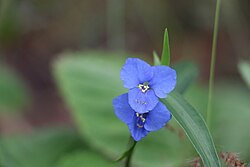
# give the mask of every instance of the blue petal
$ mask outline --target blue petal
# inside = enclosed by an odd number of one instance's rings
[[[160,102],[159,102],[155,108],[151,111],[149,113],[147,116],[146,121],[144,125],[144,128],[148,131],[156,131],[160,129],[165,126],[167,122],[171,119],[172,116],[168,109],[167,109],[165,105]]]
[[[123,94],[119,96],[114,99],[113,100],[113,105],[116,116],[122,121],[127,124],[131,123],[133,120],[135,113],[128,103],[128,94],[126,93],[127,94]]]
[[[160,98],[165,98],[167,95],[169,93],[175,88],[176,84],[176,71],[171,68],[167,66],[155,66],[153,67],[152,67],[154,72],[154,76],[150,82],[149,83],[150,87],[153,88],[154,91],[156,95]]]
[[[156,106],[159,101],[158,97],[155,94],[153,90],[149,90],[144,93],[138,88],[132,88],[134,89],[130,89],[128,93],[129,104],[135,112],[141,113],[145,113],[151,110]]]
[[[131,89],[137,86],[141,83],[148,82],[153,76],[153,71],[151,66],[145,62],[139,59],[135,58],[128,58],[120,73],[121,80],[124,82],[124,87]]]
[[[149,132],[143,128],[139,128],[136,123],[136,121],[134,118],[134,122],[130,124],[128,124],[128,127],[130,131],[131,135],[135,141],[138,141],[142,139],[140,138],[146,137]]]

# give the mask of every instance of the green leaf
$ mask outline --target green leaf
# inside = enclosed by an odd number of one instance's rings
[[[153,56],[154,64],[155,66],[160,65],[161,65],[161,62],[158,55],[154,50],[153,52]]]
[[[120,54],[114,53],[89,52],[85,53],[67,53],[54,64],[54,75],[59,86],[62,94],[65,100],[71,109],[71,113],[75,119],[78,129],[87,142],[97,150],[104,152],[107,156],[115,158],[119,156],[125,150],[130,135],[127,126],[123,123],[115,116],[112,104],[112,99],[128,90],[124,89],[119,73],[122,66],[125,62],[126,59],[116,56]],[[159,131],[150,133],[146,138],[137,143],[132,161],[136,165],[146,167],[180,166],[185,162],[185,158],[192,156],[192,147],[188,140],[182,140],[175,134],[165,129]]]
[[[171,93],[167,98],[163,99],[162,100],[162,101],[169,109],[174,117],[177,121],[182,127],[186,133],[197,152],[200,156],[203,162],[206,167],[220,167],[220,161],[217,154],[212,138],[204,120],[200,114],[180,95],[177,93]]]
[[[177,76],[177,84],[175,88],[175,91],[179,92],[181,94],[185,93],[186,90],[197,80],[198,76],[198,67],[194,63],[186,61],[182,62],[181,62],[173,66],[175,67],[172,67],[176,70]]]
[[[57,128],[59,129],[41,130],[31,134],[25,135],[20,136],[16,135],[8,137],[2,137],[0,141],[0,166],[9,167],[52,167],[59,157],[70,150],[81,146],[80,140],[76,133],[71,130],[73,129],[61,129]]]
[[[238,65],[239,71],[240,72],[242,76],[249,88],[250,88],[250,62],[244,61],[240,61]]]
[[[26,89],[23,82],[22,81],[12,70],[1,64],[0,65],[0,112],[5,111],[18,111],[20,110],[28,104],[28,98],[27,94]]]
[[[169,37],[167,28],[166,27],[164,34],[163,46],[161,58],[161,64],[164,65],[169,66],[170,62],[170,52],[169,41]]]
[[[94,152],[90,151],[78,151],[64,156],[62,157],[55,167],[117,167],[117,164],[107,160],[98,154]]]

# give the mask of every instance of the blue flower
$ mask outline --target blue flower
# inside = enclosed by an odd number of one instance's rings
[[[144,137],[149,133],[149,132],[158,130],[165,126],[167,122],[171,119],[172,116],[168,109],[160,102],[158,102],[154,109],[146,113],[139,113],[131,108],[128,102],[128,93],[119,96],[114,99],[113,100],[113,104],[115,113],[118,118],[125,123],[126,123],[130,131],[131,135],[134,139],[136,141],[142,140],[140,139]]]
[[[167,66],[151,66],[145,62],[137,58],[127,58],[126,62],[121,71],[120,76],[124,84],[124,87],[129,89],[128,96],[129,103],[132,108],[136,111],[141,114],[153,110],[159,101],[158,97],[159,98],[164,98],[175,88],[176,82],[176,71],[171,68]]]

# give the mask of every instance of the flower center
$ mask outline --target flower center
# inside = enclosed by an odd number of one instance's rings
[[[138,87],[144,94],[150,87],[148,86],[148,82],[144,82],[143,84],[139,84]]]
[[[136,112],[136,116],[137,118],[136,123],[137,121],[137,127],[139,128],[143,128],[146,120],[147,114],[148,113],[140,114]]]

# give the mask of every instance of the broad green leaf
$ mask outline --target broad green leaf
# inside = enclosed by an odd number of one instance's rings
[[[169,66],[170,64],[170,52],[169,41],[169,37],[167,28],[166,27],[164,34],[163,46],[161,58],[161,63],[162,65],[166,65]]]
[[[125,62],[125,59],[117,56],[119,54],[97,53],[99,52],[90,53],[66,54],[54,64],[54,75],[59,86],[63,96],[71,109],[71,112],[77,124],[79,131],[88,143],[97,150],[99,150],[115,160],[121,153],[125,151],[128,141],[130,135],[127,126],[124,124],[115,116],[112,105],[112,99],[121,94],[128,91],[124,88],[119,76],[120,70]],[[150,133],[146,138],[137,143],[134,156],[132,162],[138,166],[147,167],[181,166],[186,161],[184,157],[189,158],[192,154],[192,147],[188,140],[182,140],[175,134],[165,129],[159,131]]]
[[[242,76],[249,88],[250,88],[250,62],[244,61],[240,61],[238,65],[239,71],[240,72]]]
[[[177,84],[175,90],[181,94],[185,93],[185,91],[195,82],[198,77],[198,68],[195,64],[190,62],[185,61],[183,62],[178,63],[172,67],[176,70],[177,76]]]
[[[61,156],[65,153],[77,147],[80,147],[81,145],[79,137],[70,129],[61,129],[57,128],[59,129],[54,129],[38,131],[34,133],[20,136],[21,135],[15,135],[7,137],[2,137],[0,140],[0,166],[9,167],[52,167],[58,159]]]
[[[118,165],[113,162],[109,161],[99,154],[96,153],[91,151],[79,151],[69,154],[68,154],[62,157],[55,167],[117,167]]]
[[[28,102],[28,98],[26,90],[23,82],[22,81],[12,70],[1,64],[0,65],[0,112],[5,111],[17,111],[21,110],[24,106],[26,106]]]
[[[180,95],[176,93],[171,93],[167,98],[163,99],[162,100],[162,101],[169,109],[174,117],[181,126],[182,126],[197,152],[200,156],[203,162],[206,167],[221,167],[220,162],[211,136],[204,120],[200,114]]]

